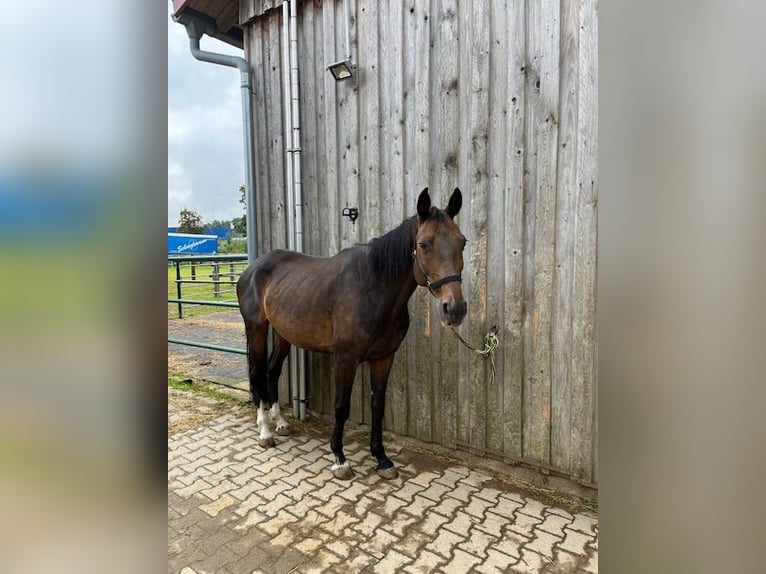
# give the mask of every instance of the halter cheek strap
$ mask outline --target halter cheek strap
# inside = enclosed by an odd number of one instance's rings
[[[434,296],[437,294],[433,291],[450,282],[462,282],[462,278],[460,274],[446,276],[431,283],[421,268],[416,256],[416,251],[413,250],[413,259],[415,263],[415,267],[418,271],[425,282],[425,285]]]

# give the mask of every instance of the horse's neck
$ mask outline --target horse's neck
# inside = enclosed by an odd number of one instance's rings
[[[386,286],[386,291],[392,295],[386,300],[391,314],[397,314],[401,312],[406,311],[409,300],[418,286],[414,278],[412,267],[410,265],[400,278],[390,280],[389,285]]]

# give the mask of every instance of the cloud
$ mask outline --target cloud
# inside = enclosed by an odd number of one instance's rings
[[[227,220],[243,215],[242,207],[239,203],[239,186],[245,182],[239,74],[236,69],[200,62],[194,59],[189,51],[187,35],[182,25],[169,21],[168,32],[168,223],[173,226],[177,221],[180,210],[186,207],[198,212],[206,222],[215,219]],[[242,56],[242,51],[206,37],[201,42],[202,49]]]

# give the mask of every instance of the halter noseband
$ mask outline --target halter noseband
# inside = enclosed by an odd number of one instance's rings
[[[425,286],[428,288],[432,295],[436,296],[434,290],[439,288],[444,285],[451,282],[462,282],[462,278],[460,274],[446,276],[434,282],[430,282],[420,265],[416,255],[416,250],[413,250],[413,259],[415,263],[415,266],[425,282]]]

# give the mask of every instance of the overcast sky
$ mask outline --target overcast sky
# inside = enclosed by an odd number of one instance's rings
[[[228,220],[245,214],[239,200],[239,186],[245,182],[243,141],[242,137],[240,75],[238,69],[201,62],[192,57],[185,28],[168,18],[168,226],[178,225],[179,212],[185,207],[197,212],[205,223],[215,219]],[[201,49],[243,57],[243,51],[204,35],[201,40]],[[173,10],[168,1],[168,12]]]

